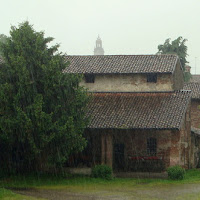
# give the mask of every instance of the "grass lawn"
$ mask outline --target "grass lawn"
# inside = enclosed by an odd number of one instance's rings
[[[0,188],[0,199],[5,200],[36,200],[36,198],[32,197],[25,196],[16,194],[12,192],[9,190],[3,189],[5,188]],[[40,200],[42,200],[41,198]]]
[[[148,195],[148,191],[160,189],[165,192],[169,187],[169,189],[175,187],[182,189],[185,184],[200,184],[200,170],[194,169],[186,171],[185,180],[176,181],[160,179],[147,179],[125,178],[115,178],[111,180],[105,180],[83,176],[72,176],[62,177],[46,175],[35,175],[19,176],[5,177],[0,179],[0,187],[8,189],[11,188],[31,188],[47,190],[62,190],[68,192],[74,193],[89,194],[97,194],[101,195],[102,191],[108,195],[126,195],[131,194],[137,191],[145,191]],[[22,197],[13,193],[8,190],[0,189],[0,197],[3,197],[4,200],[10,199],[11,200],[15,200],[22,199]],[[191,193],[180,194],[183,198],[182,194],[192,198],[192,196],[197,195],[194,199],[200,199],[196,197],[200,197],[200,192],[197,188],[196,194],[192,190]],[[35,198],[24,198],[27,200],[31,200]]]
[[[69,186],[74,187],[87,187],[91,188],[106,187],[131,187],[145,184],[146,186],[161,185],[173,184],[196,183],[200,183],[200,170],[198,169],[194,169],[190,170],[187,170],[185,176],[184,180],[179,180],[177,181],[165,179],[149,179],[127,178],[114,178],[111,180],[105,180],[97,178],[93,178],[85,176],[74,176],[70,175],[62,176],[54,176],[45,174],[41,175],[42,174],[35,175],[13,176],[0,178],[0,187],[9,188],[40,188],[53,189],[69,187]]]

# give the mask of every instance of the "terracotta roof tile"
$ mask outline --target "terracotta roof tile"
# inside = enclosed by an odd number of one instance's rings
[[[200,75],[192,75],[190,82],[196,82],[200,83]]]
[[[65,70],[67,73],[92,73],[96,74],[119,73],[173,73],[176,64],[178,59],[178,56],[174,55],[104,55],[106,56],[100,55],[102,56],[66,56],[66,60],[70,62],[70,63],[69,67]]]
[[[168,93],[93,93],[93,99],[89,105],[88,115],[91,116],[91,122],[88,128],[106,128],[129,129],[179,129],[181,125],[186,109],[191,97],[191,91],[178,91],[180,92]]]
[[[192,99],[200,99],[200,83],[196,82],[191,82],[189,83],[185,83],[184,85],[184,89],[187,90],[191,90],[192,92]]]

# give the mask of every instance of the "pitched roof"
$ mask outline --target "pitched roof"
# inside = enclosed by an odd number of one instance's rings
[[[200,83],[200,75],[192,75],[190,82],[196,82]]]
[[[191,97],[191,91],[187,91],[183,90],[185,91],[162,93],[94,93],[92,100],[89,105],[88,115],[91,116],[91,120],[90,124],[88,128],[102,128],[133,129],[180,129],[187,107]]]
[[[124,73],[124,74],[129,73],[173,73],[175,67],[178,60],[178,56],[176,55],[103,55],[105,56],[102,55],[98,56],[66,56],[66,60],[70,62],[70,63],[69,67],[65,70],[65,72],[70,73],[86,73],[103,74]]]
[[[189,82],[191,83],[186,83],[184,84],[184,88],[183,89],[187,90],[191,90],[192,92],[192,99],[200,99],[200,83],[196,82]]]

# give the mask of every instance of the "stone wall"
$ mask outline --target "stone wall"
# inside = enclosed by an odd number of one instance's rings
[[[168,91],[172,91],[174,90],[173,86],[172,75],[170,74],[158,74],[157,79],[157,83],[153,83],[147,82],[147,75],[145,74],[131,74],[125,75],[119,74],[117,75],[96,75],[95,78],[95,82],[93,83],[85,83],[84,79],[80,84],[81,86],[85,86],[89,91],[94,92],[151,92]]]
[[[200,128],[200,100],[198,100],[192,99],[191,108],[191,123],[192,127],[199,128]]]

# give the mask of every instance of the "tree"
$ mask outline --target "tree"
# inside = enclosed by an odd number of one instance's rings
[[[53,163],[61,163],[65,162],[71,153],[82,151],[86,145],[86,141],[83,136],[83,132],[88,122],[86,115],[86,109],[89,98],[85,89],[79,86],[81,76],[63,73],[63,71],[68,65],[63,54],[58,52],[58,44],[49,48],[49,43],[54,39],[50,37],[44,38],[44,32],[36,32],[28,22],[23,22],[17,27],[11,26],[10,37],[7,37],[7,43],[0,43],[5,63],[0,69],[0,143],[1,149],[0,153],[1,167],[3,163],[11,168],[22,170],[32,168],[38,160],[47,161]]]
[[[6,35],[2,34],[0,34],[0,42],[2,43],[6,43],[7,38]],[[2,55],[2,51],[0,47],[0,55]]]
[[[177,54],[179,56],[181,64],[183,68],[184,72],[184,78],[186,82],[189,81],[191,74],[187,72],[185,72],[185,65],[187,62],[186,58],[188,54],[187,53],[187,46],[185,44],[187,40],[188,39],[183,39],[181,36],[174,40],[175,41],[170,42],[171,40],[170,38],[165,40],[164,44],[162,45],[158,45],[158,53],[165,54]]]

